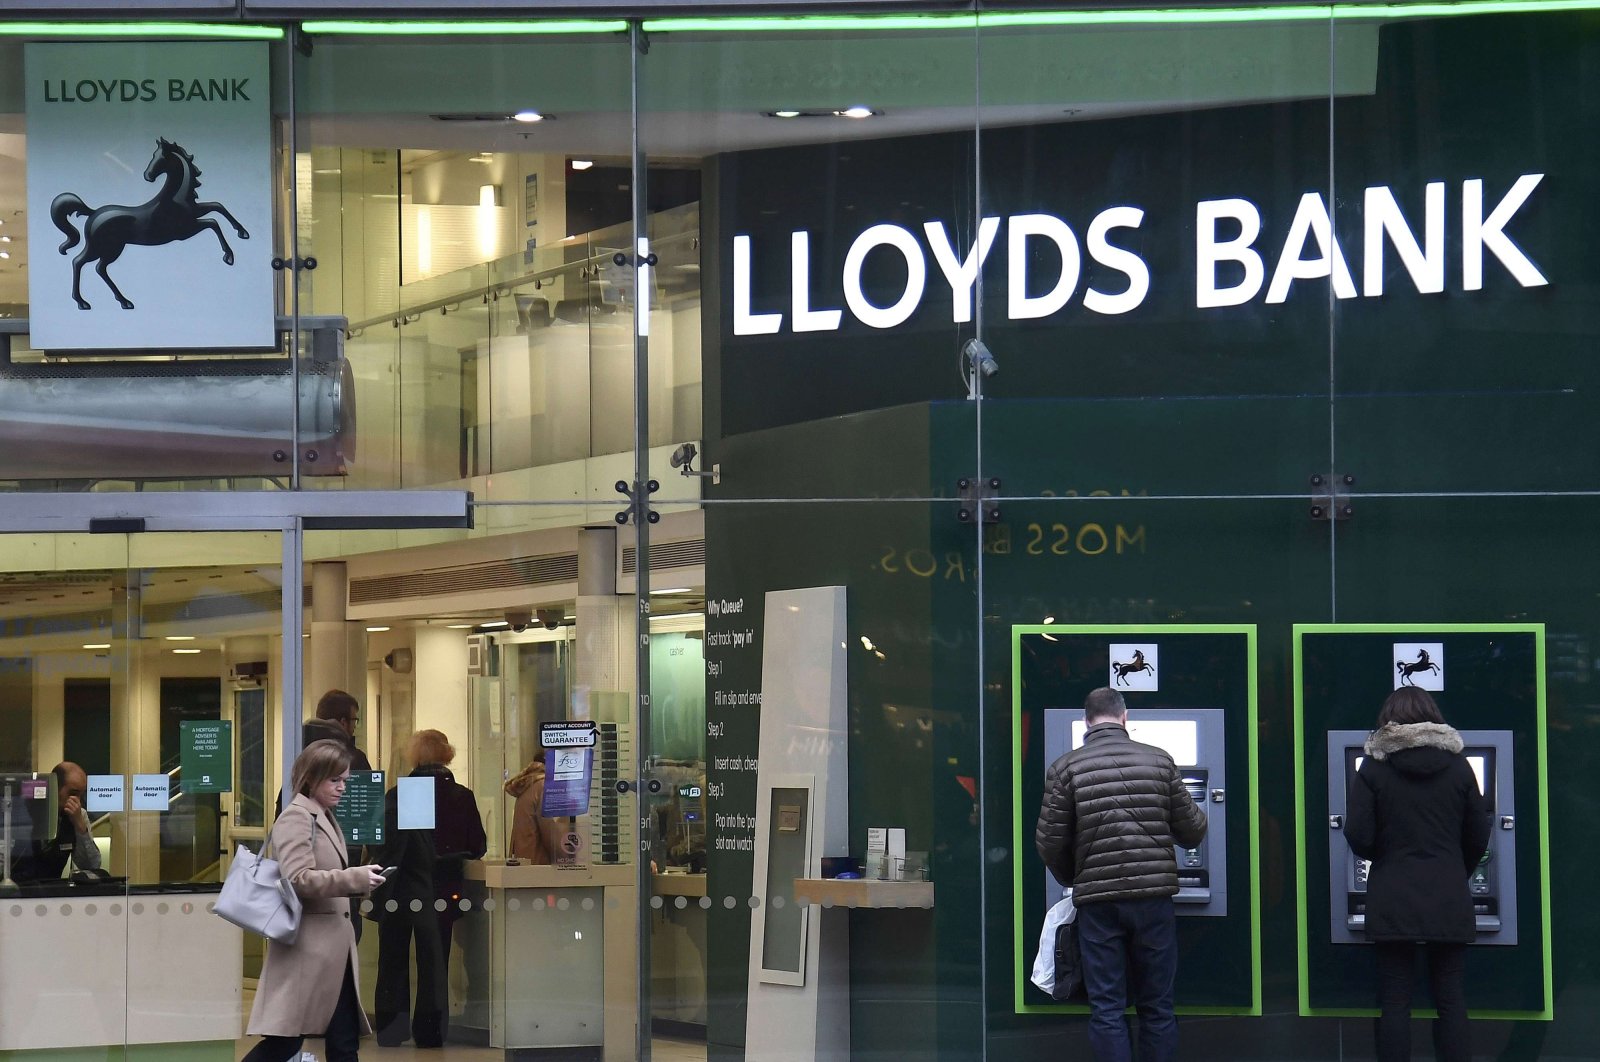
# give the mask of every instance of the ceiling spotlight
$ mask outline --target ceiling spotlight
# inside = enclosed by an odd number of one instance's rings
[[[594,166],[593,160],[581,159],[572,159],[570,163],[571,168],[576,171],[582,171],[590,169]]]
[[[877,116],[878,112],[869,107],[858,105],[834,112],[835,116],[856,119],[862,119]]]
[[[545,116],[536,110],[526,109],[517,112],[512,116],[515,121],[522,123],[535,123],[544,120]]]
[[[771,113],[773,117],[782,118],[792,118],[799,117],[802,112],[795,110],[778,110]]]

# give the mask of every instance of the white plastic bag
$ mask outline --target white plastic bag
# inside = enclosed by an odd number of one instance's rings
[[[1063,898],[1050,908],[1045,917],[1038,949],[1032,970],[1031,982],[1047,994],[1053,993],[1055,981],[1055,957],[1057,929],[1060,925],[1073,922],[1077,912],[1069,888]]]

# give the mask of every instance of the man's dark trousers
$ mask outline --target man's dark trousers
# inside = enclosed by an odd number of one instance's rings
[[[1175,913],[1172,899],[1166,896],[1145,899],[1090,902],[1076,908],[1085,985],[1090,1003],[1089,1039],[1098,1062],[1130,1062],[1133,1057],[1124,1010],[1131,1004],[1139,1015],[1139,1062],[1169,1062],[1176,1058],[1177,1026],[1173,1011],[1177,956]]]

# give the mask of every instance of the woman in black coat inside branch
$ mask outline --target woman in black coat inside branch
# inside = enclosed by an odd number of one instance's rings
[[[1402,686],[1384,701],[1375,729],[1365,744],[1366,758],[1349,784],[1345,835],[1355,855],[1371,861],[1367,890],[1365,936],[1376,945],[1380,1015],[1377,1024],[1377,1054],[1380,1062],[1399,1062],[1410,1058],[1410,1010],[1418,949],[1426,953],[1437,1018],[1433,1029],[1435,1055],[1442,1062],[1468,1062],[1471,1055],[1464,992],[1465,948],[1475,939],[1476,923],[1468,879],[1487,851],[1490,825],[1487,806],[1472,768],[1464,756],[1461,736],[1446,723],[1434,699],[1423,689]]]

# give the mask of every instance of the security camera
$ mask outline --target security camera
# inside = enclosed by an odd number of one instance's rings
[[[968,342],[964,349],[964,353],[973,370],[979,373],[986,378],[995,375],[999,370],[999,364],[989,349],[980,339],[974,338]]]
[[[532,622],[532,612],[527,610],[508,610],[505,614],[505,619],[513,632],[524,632]]]
[[[548,630],[555,630],[560,626],[564,618],[563,609],[538,609],[537,614],[538,621]]]
[[[670,456],[671,467],[680,469],[681,476],[708,478],[715,484],[720,484],[720,464],[712,464],[710,471],[696,471],[692,465],[698,454],[698,449],[693,442],[685,442],[677,447]]]

